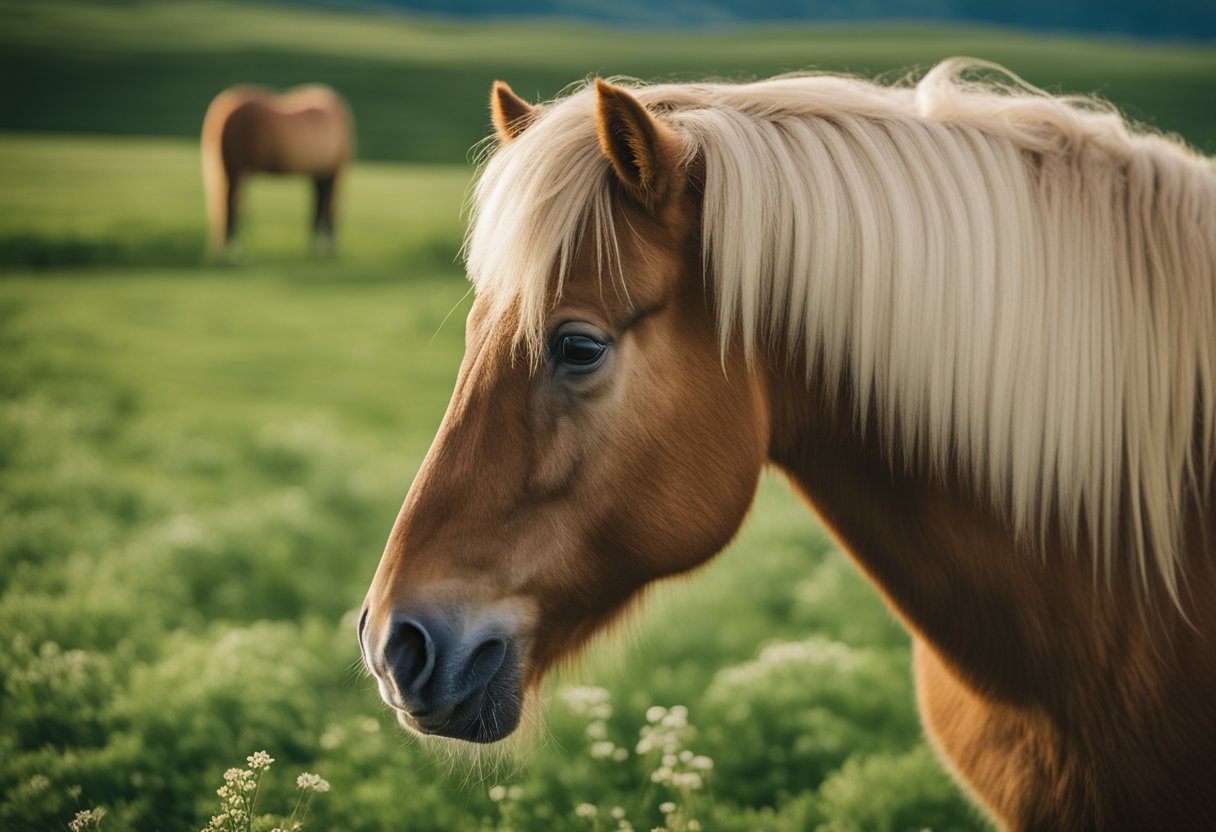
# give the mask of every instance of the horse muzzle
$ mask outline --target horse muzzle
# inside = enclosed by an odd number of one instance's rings
[[[523,648],[507,622],[470,621],[458,613],[432,610],[398,610],[391,614],[379,629],[370,623],[366,610],[359,624],[359,640],[365,662],[377,680],[382,699],[398,711],[401,723],[421,733],[480,743],[496,742],[511,734],[520,722],[523,695],[521,690]]]

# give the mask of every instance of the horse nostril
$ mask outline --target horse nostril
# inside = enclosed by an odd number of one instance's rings
[[[427,683],[435,666],[436,650],[431,636],[421,624],[411,619],[402,619],[395,622],[385,649],[385,657],[391,674],[401,693],[416,692]]]
[[[468,662],[464,681],[467,688],[479,688],[489,683],[501,666],[506,656],[507,650],[506,642],[498,637],[487,641],[478,646],[471,655]]]

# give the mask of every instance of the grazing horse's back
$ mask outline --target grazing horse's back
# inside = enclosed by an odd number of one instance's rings
[[[313,222],[313,232],[333,235],[333,202],[337,176],[349,160],[352,150],[352,126],[348,110],[341,98],[328,87],[312,85],[280,95],[259,87],[239,86],[223,91],[209,106],[202,129],[202,153],[211,249],[216,252],[235,237],[237,202],[243,180],[251,173],[300,174],[312,177],[316,183],[316,209]]]

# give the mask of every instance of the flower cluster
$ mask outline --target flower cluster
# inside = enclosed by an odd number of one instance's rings
[[[204,832],[246,832],[251,827],[255,802],[262,775],[275,762],[263,750],[247,758],[249,768],[230,768],[223,774],[224,784],[216,792],[220,799],[221,809],[219,814],[212,816]]]
[[[310,791],[318,793],[324,793],[330,791],[330,785],[328,781],[316,774],[304,772],[297,777],[297,787],[301,790],[306,792]]]
[[[73,832],[83,832],[89,829],[98,829],[102,818],[106,815],[107,811],[104,807],[97,807],[92,809],[77,812],[73,820],[69,822],[69,829]]]
[[[650,774],[651,782],[671,789],[679,794],[682,802],[666,801],[659,806],[665,817],[667,829],[695,832],[700,829],[700,823],[690,815],[694,794],[703,788],[706,775],[713,767],[713,760],[707,756],[698,755],[684,746],[695,734],[695,728],[689,724],[687,707],[676,705],[669,709],[659,706],[650,707],[646,713],[647,724],[641,728],[635,750],[640,755],[654,760],[657,764]]]
[[[695,729],[688,721],[688,709],[680,704],[669,708],[654,706],[646,711],[646,723],[640,730],[634,750],[638,760],[649,764],[649,781],[675,799],[666,800],[657,806],[664,816],[665,826],[656,828],[661,832],[698,832],[702,826],[692,815],[693,796],[704,788],[706,775],[713,769],[713,761],[707,756],[696,754],[685,746],[695,735]],[[559,697],[571,712],[586,719],[585,734],[589,756],[597,760],[624,762],[631,756],[628,748],[613,741],[607,724],[613,713],[609,692],[599,687],[571,687],[559,691]],[[635,828],[623,806],[604,807],[582,802],[573,808],[574,816],[587,821],[596,831],[632,832]]]
[[[687,721],[687,708],[678,704],[669,710],[660,706],[651,707],[646,713],[647,723],[641,730],[636,750],[639,755],[659,755],[660,766],[651,773],[652,782],[669,785],[681,791],[697,791],[703,786],[703,774],[713,768],[713,761],[708,757],[695,754],[682,746],[696,731]]]
[[[488,794],[491,801],[498,803],[505,800],[510,801],[517,801],[522,797],[523,793],[522,787],[515,785],[508,787],[500,785],[495,785],[489,789]]]
[[[607,720],[613,713],[609,693],[605,688],[590,686],[574,686],[561,688],[558,695],[569,710],[576,715],[599,721]]]
[[[216,791],[221,801],[220,813],[213,816],[202,832],[249,832],[253,827],[255,806],[262,778],[275,761],[266,751],[259,751],[247,757],[247,768],[230,768],[223,775],[225,783]],[[317,794],[325,793],[330,790],[330,783],[319,775],[303,771],[297,778],[296,783],[300,792],[291,815],[285,826],[275,827],[271,832],[299,832],[313,800]]]
[[[680,829],[686,832],[700,832],[701,828],[700,822],[694,818],[688,817],[685,811],[676,803],[672,801],[665,801],[659,805],[659,809],[664,815],[666,826],[656,828],[651,832],[675,832]]]
[[[296,783],[300,792],[286,828],[272,832],[297,832],[302,828],[303,822],[306,817],[317,794],[327,793],[330,789],[330,783],[319,775],[308,772],[302,772],[297,778]]]
[[[275,761],[265,750],[254,753],[246,758],[250,769],[255,772],[264,772],[268,770]]]
[[[608,728],[607,721],[613,714],[609,693],[604,687],[565,687],[559,694],[570,711],[589,720],[585,728],[585,736],[590,742],[589,753],[592,758],[622,762],[628,758],[629,752],[627,748],[618,745],[608,738]]]
[[[517,804],[524,794],[523,788],[518,785],[506,786],[500,784],[489,787],[488,794],[489,798],[495,805],[498,816],[498,823],[494,828],[500,832],[513,832],[517,827],[517,822],[523,820],[520,808]]]
[[[619,832],[634,832],[635,828],[626,816],[626,810],[620,806],[614,806],[604,814],[616,823],[615,829]],[[592,822],[597,830],[603,828],[598,821],[601,816],[599,806],[589,803],[583,803],[576,806],[574,810],[575,816]]]

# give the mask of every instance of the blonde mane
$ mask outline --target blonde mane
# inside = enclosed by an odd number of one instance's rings
[[[884,86],[835,74],[785,77],[755,83],[630,86],[632,93],[704,163],[703,252],[716,306],[723,348],[737,334],[750,355],[759,342],[782,344],[835,389],[852,388],[862,425],[871,419],[895,458],[922,460],[938,475],[957,470],[990,497],[1027,541],[1056,523],[1077,546],[1083,534],[1109,576],[1121,551],[1145,585],[1154,573],[1177,599],[1183,511],[1208,487],[1216,454],[1216,176],[1208,162],[1171,139],[1133,129],[1113,109],[1086,99],[1052,97],[992,65],[952,58],[911,86]],[[610,167],[597,144],[594,89],[584,88],[544,106],[528,130],[490,156],[476,184],[466,255],[470,280],[501,309],[518,308],[521,338],[535,354],[541,349],[543,324],[584,236],[595,245],[602,271],[629,288],[619,260]],[[977,68],[1001,79],[965,80],[962,75]]]

